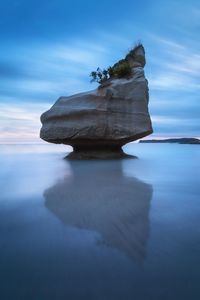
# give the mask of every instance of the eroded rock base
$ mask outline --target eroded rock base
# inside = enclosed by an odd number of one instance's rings
[[[99,159],[106,160],[115,159],[134,158],[138,158],[135,156],[127,154],[120,148],[115,150],[113,149],[106,150],[108,149],[75,149],[65,157],[65,159],[74,160],[86,160]]]

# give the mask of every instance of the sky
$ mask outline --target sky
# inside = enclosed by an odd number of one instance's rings
[[[109,0],[94,1],[88,0],[0,0],[0,143],[39,142],[40,118],[41,113],[49,109],[60,96],[78,93],[96,88],[96,84],[90,84],[89,73],[99,67],[107,67],[124,57],[134,44],[141,40],[145,48],[147,63],[145,67],[145,73],[149,83],[150,95],[149,108],[153,123],[154,133],[151,137],[200,137],[200,35],[200,0],[172,0],[161,1]]]

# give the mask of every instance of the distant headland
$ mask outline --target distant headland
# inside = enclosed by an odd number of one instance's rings
[[[140,140],[140,143],[170,143],[187,144],[200,144],[200,139],[194,138],[168,138],[170,139],[165,139],[161,140],[157,139],[147,140]]]

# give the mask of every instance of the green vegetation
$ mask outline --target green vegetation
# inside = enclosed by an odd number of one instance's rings
[[[118,62],[112,67],[111,68],[111,74],[113,74],[113,76],[118,78],[129,77],[131,74],[132,73],[130,64],[129,63],[126,59],[123,59]]]
[[[98,67],[96,71],[92,71],[90,75],[91,78],[92,76],[91,82],[99,82],[97,83],[101,84],[106,81],[109,77],[109,71],[105,69],[103,70],[102,70],[99,68]]]
[[[91,82],[96,82],[100,84],[101,84],[105,83],[108,79],[115,78],[128,78],[131,76],[132,72],[131,62],[135,61],[136,62],[141,63],[142,66],[145,62],[144,63],[144,58],[139,55],[137,55],[137,52],[141,47],[144,52],[144,46],[140,43],[138,43],[134,48],[129,51],[125,58],[119,61],[111,67],[109,67],[106,69],[101,70],[100,68],[97,68],[97,70],[90,73],[90,77],[92,77]]]

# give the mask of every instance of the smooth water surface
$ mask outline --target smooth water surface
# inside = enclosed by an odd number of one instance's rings
[[[95,300],[127,300],[156,299],[169,300],[200,299],[200,145],[152,144],[129,144],[124,148],[127,153],[136,155],[139,159],[133,159],[102,161],[68,161],[63,159],[68,149],[64,147],[47,145],[0,145],[0,296],[0,300],[24,300],[78,299]]]

